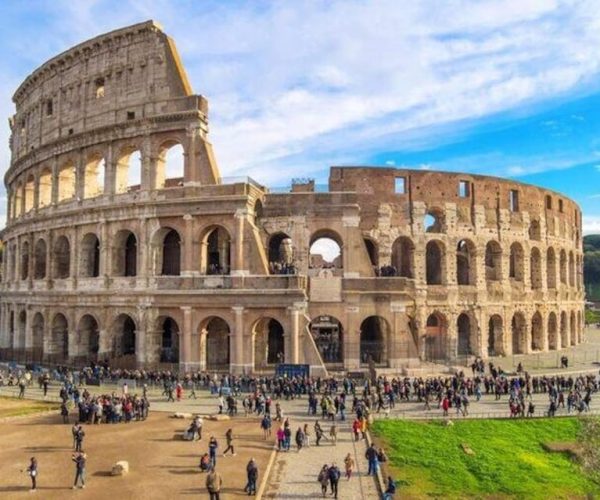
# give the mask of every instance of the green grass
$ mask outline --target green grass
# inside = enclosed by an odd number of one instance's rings
[[[58,410],[61,406],[55,403],[31,400],[20,400],[16,398],[0,396],[0,418],[19,416],[23,416],[42,412],[52,410]]]
[[[391,472],[400,483],[400,498],[495,498],[539,499],[584,498],[590,492],[595,499],[600,492],[600,488],[588,479],[577,464],[565,454],[546,452],[541,445],[546,442],[564,442],[575,441],[580,425],[576,418],[558,418],[554,419],[516,420],[477,420],[455,421],[453,426],[446,427],[440,422],[420,422],[401,420],[375,422],[373,429],[377,439],[381,440],[390,457]],[[463,442],[476,453],[472,456],[465,454],[461,447]]]

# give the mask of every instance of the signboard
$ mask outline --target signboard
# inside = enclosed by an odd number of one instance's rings
[[[276,368],[276,376],[298,377],[308,377],[309,375],[310,368],[308,364],[278,364]]]

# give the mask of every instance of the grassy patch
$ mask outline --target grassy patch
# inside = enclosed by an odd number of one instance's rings
[[[456,421],[453,426],[445,427],[442,422],[388,421],[377,421],[374,425],[374,433],[389,453],[392,471],[401,484],[400,492],[401,498],[505,498],[536,499],[585,498],[588,493],[595,495],[600,494],[600,488],[585,476],[578,465],[566,454],[546,451],[541,444],[548,442],[574,442],[581,423],[574,418],[515,420],[476,420]],[[467,455],[462,448],[463,443],[474,451],[474,455]]]
[[[40,401],[30,400],[21,400],[16,398],[6,397],[0,397],[0,418],[18,416],[22,416],[52,410],[58,410],[60,406],[58,404]]]

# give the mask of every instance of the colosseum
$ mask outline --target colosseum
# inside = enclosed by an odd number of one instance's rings
[[[149,21],[104,34],[74,47],[46,62],[27,77],[14,94],[15,114],[11,118],[11,163],[4,177],[8,199],[7,225],[0,235],[4,245],[0,302],[0,353],[3,359],[76,365],[106,359],[115,365],[155,367],[178,365],[179,369],[226,370],[236,373],[266,372],[279,363],[307,364],[315,374],[338,370],[357,371],[373,366],[385,373],[416,369],[424,362],[452,363],[464,359],[562,349],[583,342],[583,306],[581,212],[575,203],[558,193],[522,183],[480,175],[390,168],[331,167],[328,190],[317,189],[311,179],[295,179],[287,192],[272,190],[249,178],[222,179],[208,136],[208,105],[205,97],[193,93],[173,42],[155,22]]]

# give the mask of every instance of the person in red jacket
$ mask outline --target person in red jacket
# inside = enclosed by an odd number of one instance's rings
[[[450,406],[450,402],[447,396],[445,396],[442,402],[443,415],[446,416],[448,416],[448,410]]]
[[[355,440],[356,441],[360,440],[359,439],[359,432],[361,429],[361,423],[359,419],[357,418],[353,421],[352,428],[354,434]]]

